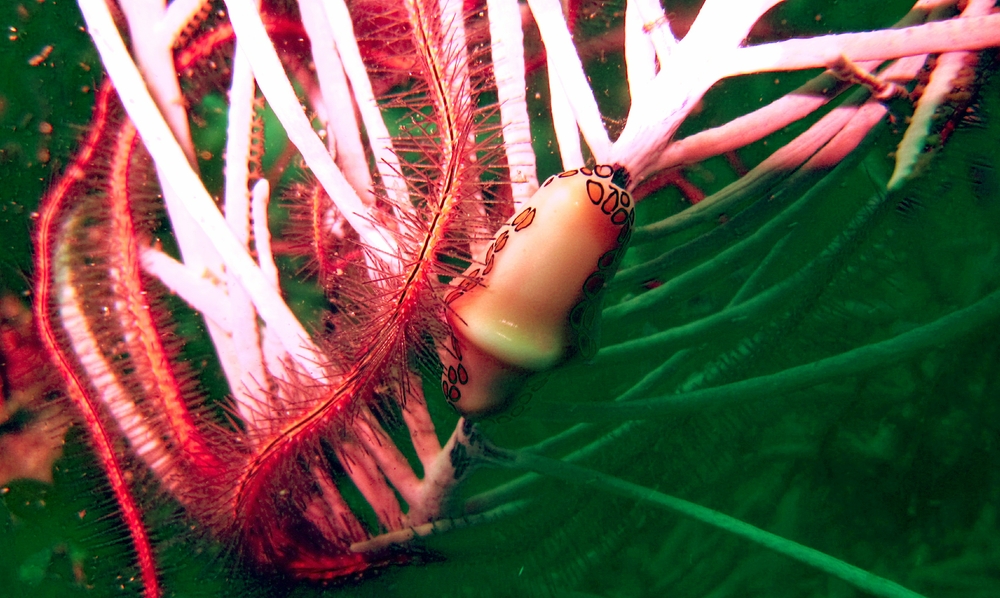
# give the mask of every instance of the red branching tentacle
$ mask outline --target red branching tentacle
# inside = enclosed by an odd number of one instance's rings
[[[397,402],[405,402],[410,355],[429,343],[422,334],[443,335],[444,308],[439,298],[442,273],[455,276],[457,267],[443,263],[441,257],[467,255],[468,243],[488,228],[482,207],[481,175],[488,161],[475,159],[486,147],[475,136],[482,132],[475,101],[477,86],[470,77],[467,42],[459,36],[460,25],[442,18],[437,2],[414,2],[393,15],[380,14],[382,33],[395,32],[396,38],[378,42],[415,59],[407,67],[416,77],[408,91],[389,101],[410,111],[412,131],[404,131],[401,146],[405,175],[416,180],[413,199],[387,207],[385,214],[400,218],[397,230],[401,256],[368,255],[375,268],[364,275],[337,273],[336,315],[345,321],[329,353],[344,364],[336,383],[299,401],[301,408],[275,422],[269,435],[251,444],[259,447],[241,470],[228,517],[256,559],[276,564],[301,576],[320,576],[316,563],[348,568],[361,565],[348,556],[349,546],[312,525],[319,539],[299,540],[293,551],[280,530],[290,528],[289,516],[318,521],[306,512],[325,487],[316,475],[304,475],[294,463],[329,460],[318,447],[323,443],[334,453],[350,479],[376,513],[382,527],[392,531],[408,524],[386,479],[385,467],[355,428],[360,409],[377,406],[387,387]],[[311,246],[304,252],[320,263],[329,258],[329,206],[319,193],[300,197],[298,203],[300,236]],[[369,567],[394,561],[396,555],[367,555]],[[413,484],[416,477],[397,476],[394,483]],[[297,498],[274,498],[278,488]],[[286,509],[285,499],[306,507]],[[402,268],[389,263],[396,259]]]
[[[263,159],[265,147],[265,140],[264,135],[265,131],[264,119],[262,114],[265,104],[263,96],[256,96],[253,102],[253,118],[251,132],[249,154],[249,183],[252,188],[254,183],[264,177]]]
[[[35,316],[41,340],[66,384],[67,394],[83,418],[92,445],[98,460],[106,474],[135,548],[146,598],[155,598],[162,594],[159,583],[153,550],[141,513],[127,482],[126,469],[115,449],[114,434],[102,419],[100,406],[95,401],[77,369],[71,351],[64,347],[53,321],[55,275],[54,259],[57,239],[66,207],[66,201],[84,180],[108,128],[114,90],[108,83],[101,87],[97,100],[91,131],[84,140],[81,149],[61,180],[42,201],[36,240],[36,253]]]
[[[111,162],[108,201],[109,234],[106,247],[114,274],[117,315],[122,321],[125,342],[135,377],[153,404],[150,409],[152,422],[162,419],[164,425],[157,427],[175,448],[172,452],[202,479],[212,479],[223,471],[222,461],[209,446],[195,422],[186,402],[151,314],[151,305],[141,279],[138,233],[133,222],[133,201],[129,192],[129,174],[138,140],[136,130],[131,121],[126,121],[119,130]]]
[[[289,218],[284,249],[291,254],[305,258],[304,272],[316,276],[323,289],[330,295],[334,295],[336,281],[346,274],[350,264],[360,262],[361,250],[357,249],[355,236],[351,233],[346,221],[337,210],[327,193],[316,180],[293,184],[285,193],[284,198],[289,211]]]
[[[409,111],[410,126],[401,131],[403,175],[413,179],[412,197],[395,204],[383,198],[376,216],[399,241],[399,255],[378,255],[359,245],[349,227],[335,229],[338,216],[329,199],[318,190],[299,200],[308,255],[319,263],[320,278],[335,307],[331,320],[338,330],[328,349],[332,374],[328,380],[275,380],[272,422],[246,433],[228,430],[238,441],[228,448],[216,439],[220,430],[187,389],[162,327],[151,314],[150,286],[141,271],[138,256],[146,240],[135,189],[151,171],[131,122],[121,112],[109,83],[104,86],[91,132],[72,165],[47,198],[39,233],[39,320],[47,328],[47,342],[84,418],[135,545],[148,596],[159,595],[153,551],[125,470],[133,463],[146,463],[167,491],[219,534],[230,537],[252,561],[307,579],[334,579],[401,562],[409,557],[396,552],[358,553],[350,549],[380,531],[367,528],[340,493],[338,483],[352,484],[377,515],[380,530],[399,530],[410,524],[400,501],[420,501],[419,482],[401,452],[385,448],[393,441],[381,430],[376,413],[388,396],[406,407],[414,359],[437,360],[430,339],[444,337],[446,327],[440,290],[463,269],[453,261],[468,260],[470,244],[489,234],[494,219],[483,189],[498,137],[488,124],[490,108],[479,108],[477,94],[489,80],[484,64],[470,67],[471,46],[462,34],[462,23],[443,18],[437,2],[416,0],[387,20],[392,55],[405,56],[409,90],[388,101]],[[175,55],[187,99],[193,103],[218,84],[228,58],[221,55],[234,38],[231,26],[220,17],[201,32],[191,31]],[[271,37],[301,44],[302,26],[284,14],[269,14],[264,19]],[[437,442],[427,417],[418,450],[425,461]],[[129,462],[116,452],[124,435],[137,459]],[[435,516],[438,506],[417,508],[423,518]],[[258,160],[264,145],[257,143],[252,160]],[[292,69],[299,78],[309,75],[306,68]],[[70,207],[68,197],[86,199]]]
[[[310,521],[308,509],[318,495],[314,487],[303,488],[300,479],[313,480],[313,476],[293,465],[304,461],[322,464],[326,460],[319,448],[322,437],[337,446],[343,442],[348,414],[344,412],[361,393],[359,387],[348,382],[338,388],[340,395],[312,405],[307,412],[289,420],[241,467],[239,478],[235,481],[232,512],[221,514],[224,526],[228,526],[239,537],[242,551],[256,560],[286,569],[298,569],[302,562],[327,562],[329,567],[346,566],[351,571],[362,570],[361,561],[369,562],[370,556],[350,554],[349,543],[369,538],[367,531],[362,538],[343,538],[326,534],[323,527],[312,524],[316,537],[287,538],[284,530],[302,527],[291,523],[291,519],[301,518],[303,523]],[[341,517],[349,517],[349,529],[364,530],[352,515],[342,513]],[[288,508],[288,500],[300,505],[296,508]]]
[[[132,447],[150,466],[169,468],[173,455],[189,459],[206,475],[220,464],[205,445],[180,394],[181,385],[170,375],[168,358],[152,320],[138,270],[138,250],[127,189],[133,176],[129,171],[135,147],[134,128],[121,112],[113,86],[107,80],[99,89],[90,128],[71,163],[41,202],[36,234],[35,293],[34,310],[41,340],[65,384],[67,393],[82,418],[99,463],[107,477],[134,548],[146,597],[161,596],[154,550],[138,504],[129,483],[128,463],[118,451],[121,432],[136,438],[154,438],[143,425],[136,428],[136,405],[117,382],[112,396],[101,398],[100,382],[81,360],[99,363],[105,376],[115,377],[106,359],[97,354],[99,347],[86,320],[94,316],[83,312],[76,284],[93,282],[94,272],[77,275],[59,263],[69,258],[73,235],[80,235],[80,211],[86,203],[113,195],[110,232],[101,240],[112,244],[102,251],[100,261],[121,257],[124,262],[113,276],[123,289],[120,297],[127,310],[139,320],[140,337],[127,336],[143,347],[131,349],[131,356],[147,356],[155,373],[154,387],[166,388],[161,404],[178,450],[168,452],[156,442]],[[178,54],[178,67],[185,68],[232,38],[232,28],[217,27]],[[85,341],[72,341],[73,334]],[[97,276],[108,276],[107,268]],[[91,355],[81,354],[85,347]]]

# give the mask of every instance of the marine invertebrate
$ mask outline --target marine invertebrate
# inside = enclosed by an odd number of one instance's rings
[[[136,550],[143,592],[157,595],[160,574],[131,476],[149,470],[152,487],[173,497],[189,517],[263,568],[315,580],[345,577],[403,559],[393,546],[463,521],[463,513],[499,515],[518,508],[508,500],[528,479],[464,501],[466,512],[442,510],[447,497],[475,460],[556,469],[525,456],[510,457],[471,440],[476,430],[460,424],[443,448],[432,432],[430,396],[422,397],[424,370],[436,370],[432,341],[446,339],[448,279],[460,276],[476,251],[534,190],[534,156],[529,147],[517,5],[488,3],[485,20],[461,17],[457,5],[413,2],[390,18],[364,3],[352,7],[356,35],[344,31],[346,6],[302,2],[296,11],[266,3],[260,13],[237,1],[186,31],[197,4],[176,2],[160,12],[168,26],[149,36],[139,28],[151,8],[123,2],[123,16],[133,33],[130,55],[101,2],[80,2],[115,88],[105,86],[82,151],[45,200],[39,224],[36,307],[45,338],[87,426]],[[622,163],[640,185],[661,171],[747,145],[838,98],[848,86],[833,75],[853,74],[882,97],[861,88],[733,185],[695,207],[636,230],[637,256],[611,283],[615,299],[604,315],[617,330],[596,358],[596,367],[653,353],[656,366],[618,374],[639,380],[614,405],[535,401],[531,416],[609,421],[675,413],[703,403],[765,395],[896,360],[928,345],[925,337],[900,336],[892,346],[870,346],[867,353],[817,357],[806,370],[750,378],[741,386],[696,390],[738,360],[742,339],[758,351],[795,321],[797,313],[770,323],[762,310],[816,297],[886,203],[886,193],[877,195],[781,284],[768,284],[789,245],[804,242],[788,226],[828,209],[816,199],[887,113],[883,91],[916,78],[928,52],[962,52],[995,44],[996,17],[981,3],[970,3],[964,15],[933,23],[948,6],[919,2],[901,23],[912,28],[741,46],[752,26],[775,2],[706,2],[687,34],[677,40],[660,8],[639,2],[627,5],[623,25],[631,105],[621,135],[610,141],[559,9],[551,2],[530,3],[549,61],[551,115],[563,169],[582,167],[587,153],[598,163]],[[333,304],[326,334],[310,334],[280,292],[266,204],[280,172],[264,177],[252,74],[295,148],[321,185],[294,196],[300,230],[289,250],[307,248],[319,284]],[[187,391],[183,366],[148,296],[162,282],[203,314],[232,395],[227,421]],[[674,138],[707,90],[719,79],[746,73],[828,66],[836,69],[761,110],[714,129]],[[210,105],[213,68],[233,69],[227,107],[224,219],[194,166],[196,157],[215,153],[193,140],[187,106]],[[746,280],[724,300],[713,298],[709,315],[680,324],[650,313],[728,277]],[[651,435],[650,426],[629,425],[611,431],[577,426],[546,440],[535,452],[603,446],[622,433]],[[164,197],[178,254],[157,248],[142,202],[155,197],[156,177]],[[394,418],[405,422],[413,455],[405,457],[391,431]],[[685,359],[707,364],[690,380],[670,380]],[[629,401],[664,387],[692,391],[662,400]],[[382,111],[404,110],[404,129],[389,134]],[[324,141],[302,112],[302,101],[324,116]],[[990,295],[971,312],[974,323],[994,317]],[[639,335],[620,323],[640,317],[656,331]],[[946,93],[924,93],[921,106],[948,104]],[[874,77],[867,61],[897,59]],[[479,48],[488,28],[490,54]],[[357,505],[372,509],[368,526]],[[967,328],[947,321],[951,335]],[[275,46],[288,50],[281,64]],[[170,50],[182,30],[179,52]]]
[[[451,338],[439,343],[442,360],[442,390],[446,399],[467,418],[504,411],[530,373],[549,370],[578,353],[589,360],[596,351],[603,285],[613,277],[627,248],[634,220],[634,204],[625,188],[628,172],[610,165],[598,165],[592,169],[584,167],[552,175],[510,221],[500,228],[482,256],[476,256],[446,298]]]

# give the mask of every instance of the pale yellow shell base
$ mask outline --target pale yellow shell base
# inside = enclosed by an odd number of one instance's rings
[[[578,169],[550,177],[510,222],[501,227],[485,254],[477,257],[447,297],[453,346],[439,349],[444,367],[442,391],[455,408],[467,418],[484,417],[504,410],[530,374],[555,367],[577,352],[590,353],[595,340],[602,287],[612,275],[627,243],[634,216],[631,195],[612,181],[616,169],[605,164],[591,169]]]

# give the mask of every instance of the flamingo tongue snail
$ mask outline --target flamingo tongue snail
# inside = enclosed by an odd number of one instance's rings
[[[628,245],[634,220],[633,201],[626,189],[630,176],[622,166],[600,165],[568,171],[549,177],[522,209],[496,233],[490,246],[454,281],[455,288],[446,297],[451,339],[438,349],[443,365],[442,386],[445,397],[461,415],[474,419],[496,414],[507,407],[529,375],[555,367],[577,354],[589,359],[596,351],[603,284],[613,276]]]

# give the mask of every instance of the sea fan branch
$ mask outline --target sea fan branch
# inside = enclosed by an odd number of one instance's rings
[[[900,188],[915,172],[919,156],[923,153],[926,138],[929,134],[933,117],[955,87],[955,82],[961,73],[971,71],[970,63],[976,60],[975,54],[971,52],[946,52],[938,56],[936,65],[914,111],[911,122],[899,144],[895,168],[887,187],[890,191]],[[990,15],[995,9],[995,2],[988,0],[970,0],[960,16],[964,18]]]
[[[255,123],[254,106],[256,87],[250,65],[239,49],[242,43],[237,40],[234,49],[227,129],[226,160],[226,174],[224,196],[224,216],[237,241],[245,249],[249,249],[251,216],[249,183],[251,177],[250,164]],[[267,381],[260,344],[260,332],[257,322],[257,314],[251,301],[232,273],[227,273],[228,312],[233,321],[231,331],[235,362],[222,362],[241,419],[249,426],[255,428],[261,425],[260,415],[266,412],[267,399],[265,395]]]
[[[259,85],[292,141],[300,151],[305,161],[343,214],[368,246],[387,254],[393,254],[395,250],[389,239],[374,227],[369,217],[369,212],[334,162],[313,129],[301,106],[292,86],[269,39],[259,14],[247,3],[228,0],[227,5],[236,35],[245,43],[242,47],[252,66]]]
[[[890,580],[883,578],[812,548],[784,538],[725,514],[597,471],[558,460],[550,459],[526,452],[520,451],[488,459],[494,465],[537,472],[571,483],[581,483],[632,499],[650,502],[658,507],[668,509],[716,527],[819,569],[865,591],[884,598],[926,598]]]
[[[704,405],[718,406],[737,402],[764,401],[829,381],[841,379],[899,362],[912,356],[944,345],[963,336],[985,329],[1000,317],[1000,293],[995,292],[967,307],[957,310],[939,319],[889,339],[867,345],[830,357],[775,373],[725,385],[678,394],[620,403],[605,403],[549,404],[542,406],[532,414],[540,418],[573,421],[609,422],[661,417],[688,411]]]
[[[535,154],[531,144],[530,122],[527,110],[523,39],[521,16],[516,0],[487,0],[493,68],[497,89],[504,143],[515,210],[526,201],[538,188]]]
[[[159,170],[171,173],[167,180],[172,188],[183,191],[178,194],[202,231],[210,237],[229,267],[236,275],[253,300],[262,318],[278,331],[288,352],[305,371],[321,376],[319,353],[300,324],[274,289],[265,282],[259,269],[231,233],[199,178],[192,169],[145,88],[141,76],[129,56],[106,7],[101,0],[80,0],[80,6],[91,34],[126,108],[136,125]]]
[[[374,94],[361,54],[353,28],[351,16],[343,0],[330,0],[323,7],[347,76],[351,84],[352,92],[367,133],[368,142],[374,157],[375,165],[390,203],[395,205],[406,200],[408,196],[406,181],[402,178],[398,159],[392,147],[391,138]]]
[[[560,85],[568,101],[577,124],[585,139],[597,163],[607,163],[609,157],[610,143],[591,89],[587,82],[579,57],[576,52],[559,3],[554,0],[529,0],[529,5],[543,39],[550,65],[549,73],[550,85]],[[553,105],[552,110],[555,116],[558,107]],[[564,144],[564,138],[560,137],[560,145]],[[566,143],[572,144],[571,139],[565,139]]]
[[[338,48],[329,25],[324,7],[315,0],[301,0],[299,4],[303,26],[309,36],[320,90],[322,94],[325,124],[328,133],[327,146],[349,182],[366,206],[371,206],[375,200],[372,179],[362,141],[350,88]]]

